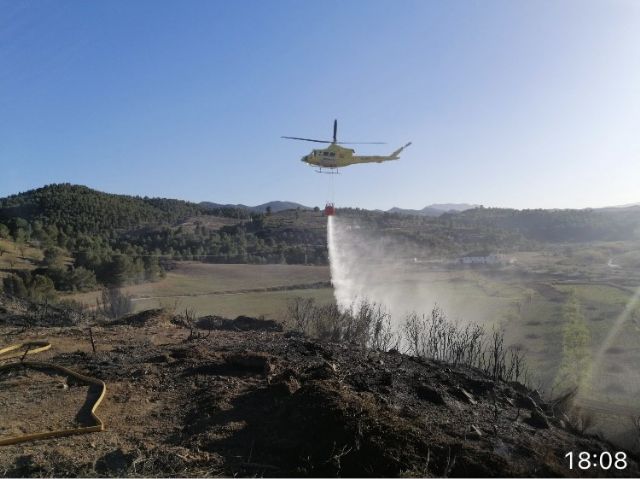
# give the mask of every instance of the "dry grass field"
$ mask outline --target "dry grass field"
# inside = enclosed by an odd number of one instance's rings
[[[220,264],[208,264],[193,262],[179,262],[177,268],[167,273],[165,278],[156,282],[129,286],[125,288],[126,293],[133,297],[136,311],[159,307],[184,308],[194,309],[198,315],[212,314],[233,317],[240,315],[247,315],[277,317],[283,313],[288,299],[295,296],[312,297],[322,301],[333,301],[332,290],[327,286],[330,280],[328,266]],[[71,298],[89,305],[95,305],[99,292],[71,294]]]
[[[35,264],[42,260],[42,250],[26,244],[22,249],[16,242],[5,239],[0,239],[0,250],[2,253],[0,256],[0,278],[6,276],[10,270],[33,269]]]

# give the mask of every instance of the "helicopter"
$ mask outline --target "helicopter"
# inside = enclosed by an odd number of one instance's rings
[[[310,153],[302,157],[301,161],[306,163],[311,166],[316,166],[320,168],[316,171],[320,173],[338,173],[338,168],[342,168],[350,165],[362,163],[380,163],[384,161],[398,160],[401,152],[406,148],[411,145],[411,141],[387,156],[361,156],[355,155],[355,150],[349,148],[345,148],[338,145],[351,144],[386,144],[382,142],[337,142],[337,120],[336,118],[333,127],[333,141],[285,136],[281,138],[322,143],[326,143],[330,144],[327,148],[321,149],[315,149]],[[324,167],[328,172],[321,171]]]

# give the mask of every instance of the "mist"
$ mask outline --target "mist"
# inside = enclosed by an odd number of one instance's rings
[[[569,249],[546,244],[539,251],[515,252],[502,255],[504,262],[498,265],[461,265],[456,254],[439,257],[426,246],[407,241],[391,227],[379,227],[373,222],[349,216],[329,216],[327,227],[330,270],[336,304],[343,312],[363,300],[381,305],[390,315],[395,330],[400,332],[407,313],[429,314],[436,305],[442,309],[447,317],[460,325],[477,324],[487,328],[497,327],[504,331],[507,345],[524,352],[531,372],[532,384],[551,397],[572,389],[576,390],[574,404],[591,416],[591,428],[628,447],[634,447],[628,418],[640,416],[640,374],[634,366],[640,358],[637,342],[640,330],[639,289],[622,287],[605,281],[630,272],[611,267],[612,259],[593,253],[594,243]],[[600,281],[577,279],[571,268],[579,264],[590,275],[598,274]],[[615,296],[624,292],[632,293],[629,297]],[[628,252],[618,257],[623,261]]]
[[[342,311],[364,299],[386,307],[397,327],[405,315],[410,312],[429,313],[436,305],[443,309],[449,318],[466,323],[473,317],[473,322],[487,324],[497,319],[493,308],[485,308],[476,296],[463,296],[464,285],[468,280],[464,278],[465,272],[453,275],[447,267],[450,258],[422,260],[415,256],[421,252],[399,239],[379,231],[356,218],[329,216],[327,227],[330,268],[335,300]]]

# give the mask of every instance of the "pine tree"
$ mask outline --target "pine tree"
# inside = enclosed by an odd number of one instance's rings
[[[581,311],[575,291],[572,291],[563,308],[563,318],[565,322],[563,329],[563,347],[562,360],[556,377],[554,388],[561,391],[577,388],[583,390],[588,387],[590,377],[591,359],[591,336],[584,316]]]

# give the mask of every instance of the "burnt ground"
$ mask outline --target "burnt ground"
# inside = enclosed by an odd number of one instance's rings
[[[479,372],[416,359],[396,352],[384,353],[363,350],[347,344],[320,344],[280,330],[277,324],[241,318],[236,322],[215,317],[201,322],[203,338],[188,340],[190,332],[174,323],[160,310],[92,328],[98,351],[93,354],[86,327],[66,326],[15,328],[6,323],[0,327],[2,345],[25,340],[50,339],[53,349],[37,355],[38,360],[51,361],[106,381],[108,394],[97,412],[106,424],[106,431],[0,447],[0,476],[476,476],[603,476],[603,471],[569,471],[564,454],[570,451],[616,451],[614,447],[600,439],[575,432],[535,393],[520,385],[492,381]],[[0,373],[0,438],[45,430],[91,424],[86,405],[93,401],[91,388],[49,370],[16,369]],[[631,458],[626,471],[609,471],[610,475],[639,476],[638,462]]]

